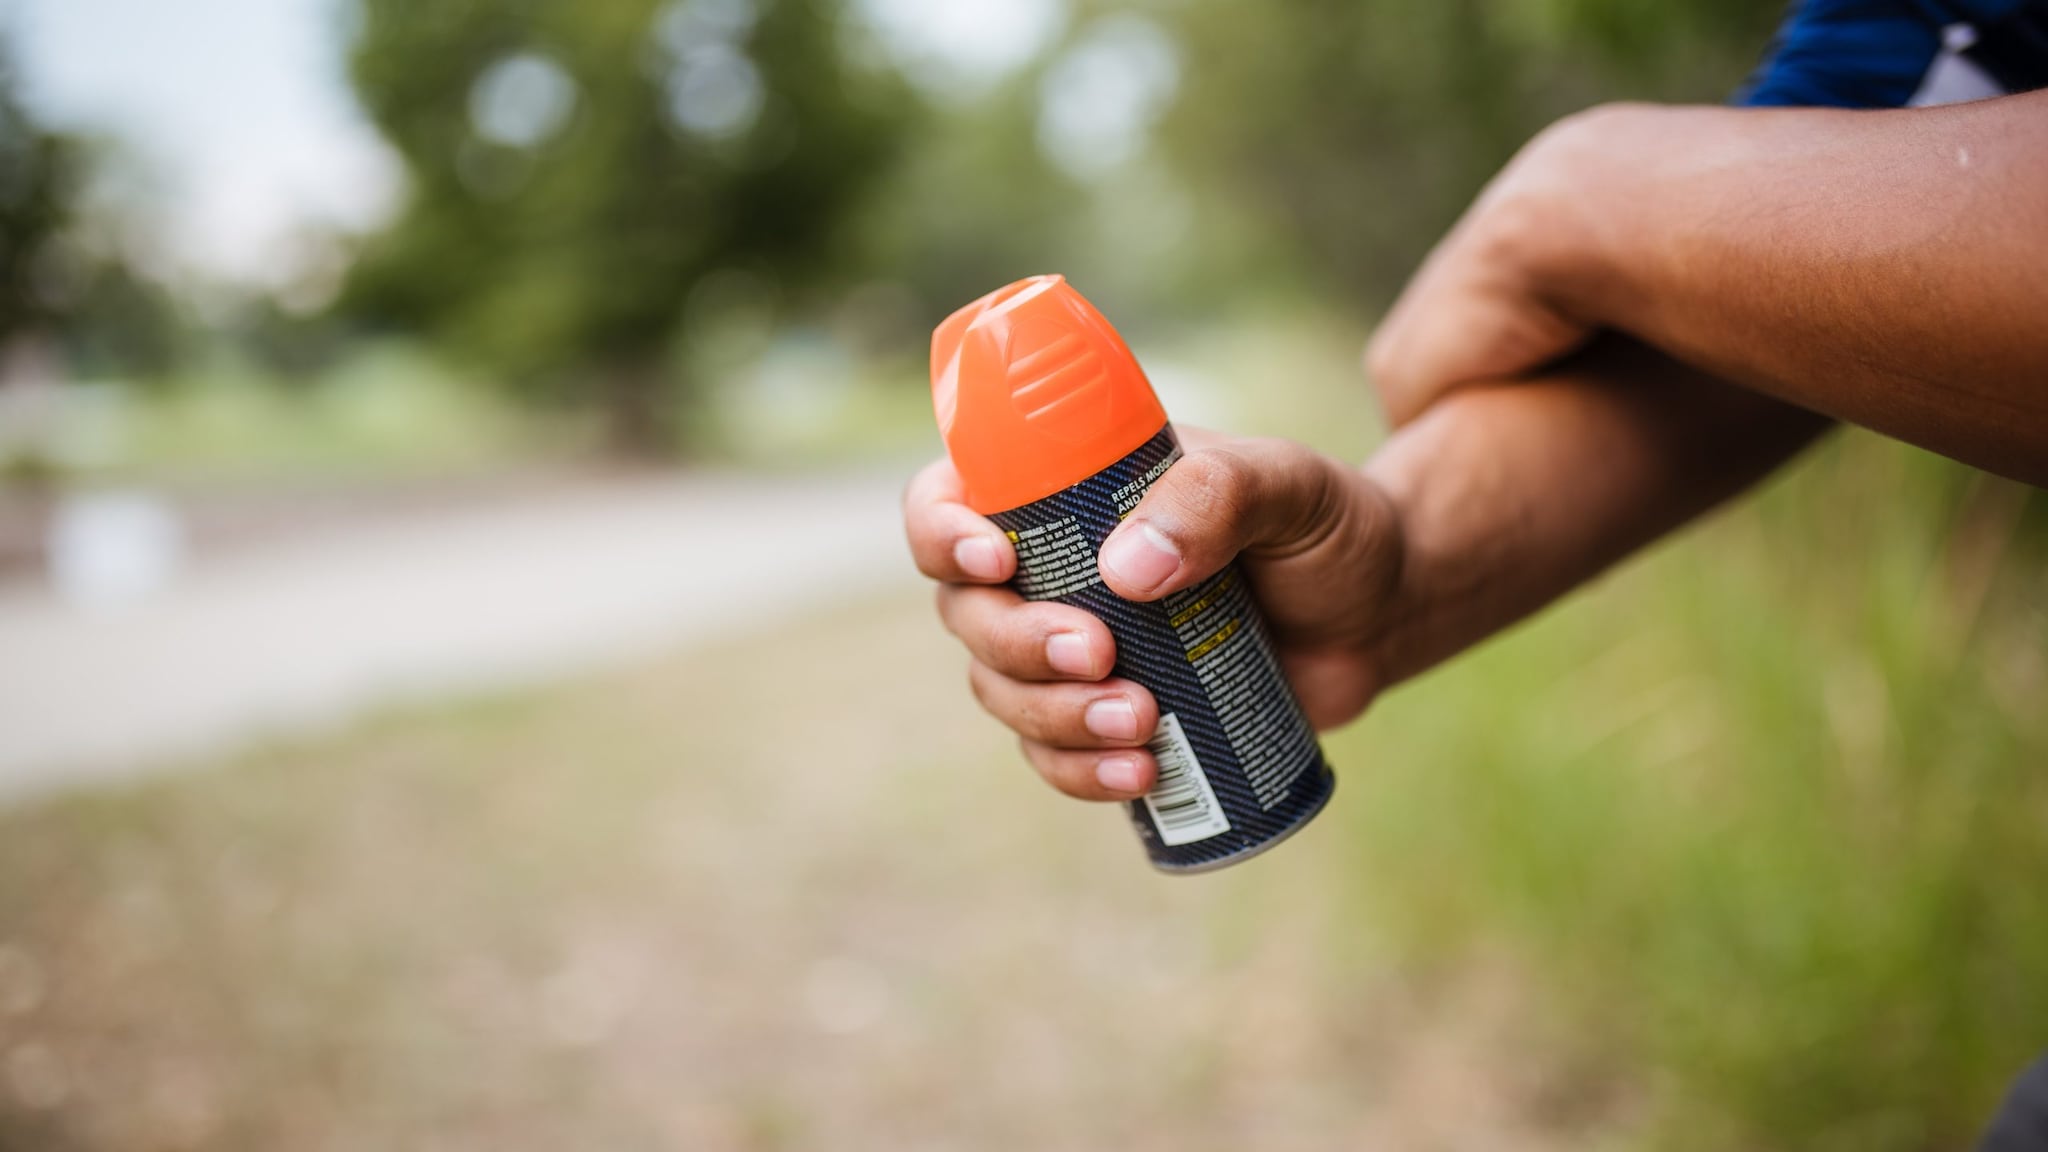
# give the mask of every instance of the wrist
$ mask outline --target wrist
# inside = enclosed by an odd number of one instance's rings
[[[1561,314],[1590,328],[1616,329],[1656,342],[1657,316],[1683,282],[1687,239],[1710,223],[1708,208],[1730,195],[1715,177],[1727,164],[1731,148],[1739,151],[1743,111],[1723,107],[1604,104],[1562,119],[1536,139],[1526,151],[1527,169],[1516,192],[1530,202],[1519,214],[1528,221],[1526,265],[1531,292]]]
[[[1433,410],[1396,435],[1366,462],[1360,472],[1380,509],[1396,560],[1389,580],[1376,593],[1377,606],[1361,650],[1377,695],[1429,669],[1468,645],[1475,638],[1461,637],[1458,624],[1475,598],[1483,600],[1492,565],[1484,554],[1488,545],[1474,546],[1460,527],[1472,499],[1485,506],[1484,490],[1490,487],[1495,470],[1465,459],[1443,442],[1460,420],[1445,420],[1443,411]],[[1467,408],[1456,395],[1444,403],[1452,410]]]
[[[1655,206],[1643,185],[1645,157],[1636,141],[1655,141],[1658,132],[1644,124],[1666,110],[1650,105],[1618,104],[1595,107],[1562,119],[1537,138],[1527,151],[1528,172],[1519,193],[1531,202],[1523,214],[1530,222],[1526,264],[1531,292],[1556,311],[1589,328],[1620,327],[1623,308],[1642,289],[1642,256],[1655,242]]]

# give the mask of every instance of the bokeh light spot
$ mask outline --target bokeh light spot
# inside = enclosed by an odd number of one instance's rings
[[[561,66],[544,55],[528,52],[502,58],[479,76],[471,91],[470,114],[475,133],[487,141],[517,148],[532,148],[559,133],[574,108],[577,94],[575,82]]]

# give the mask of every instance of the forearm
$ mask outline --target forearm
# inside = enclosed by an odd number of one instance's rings
[[[1366,473],[1386,492],[1400,521],[1404,547],[1398,591],[1374,644],[1373,662],[1383,685],[1405,679],[1505,628],[1592,577],[1615,561],[1751,484],[1809,443],[1826,425],[1819,417],[1723,384],[1632,343],[1609,339],[1538,379],[1460,389],[1395,434],[1366,465]]]
[[[2034,483],[2048,483],[2048,92],[1943,108],[1874,112],[1803,109],[1620,109],[1595,114],[1582,139],[1606,130],[1607,178],[1621,187],[1580,216],[1586,247],[1558,265],[1555,286],[1564,305],[1588,323],[1617,328],[1756,390]]]

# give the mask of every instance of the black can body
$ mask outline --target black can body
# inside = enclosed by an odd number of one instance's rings
[[[1253,856],[1303,826],[1328,802],[1335,779],[1274,655],[1265,625],[1236,564],[1188,589],[1148,604],[1123,600],[1104,586],[1096,566],[1099,547],[1150,487],[1182,454],[1170,424],[1115,465],[1062,492],[991,517],[1016,546],[1019,568],[1012,585],[1028,599],[1057,601],[1085,609],[1107,623],[1117,645],[1116,674],[1146,686],[1157,699],[1161,721],[1149,746],[1160,766],[1160,779],[1149,796],[1129,803],[1130,816],[1156,868],[1183,873],[1217,868]]]

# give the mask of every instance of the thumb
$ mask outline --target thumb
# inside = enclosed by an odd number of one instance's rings
[[[1241,440],[1192,452],[1164,473],[1101,548],[1098,563],[1105,582],[1117,596],[1147,602],[1190,586],[1221,570],[1243,551],[1289,554],[1311,550],[1344,518],[1349,492],[1345,482],[1347,470],[1302,445],[1282,440]]]

